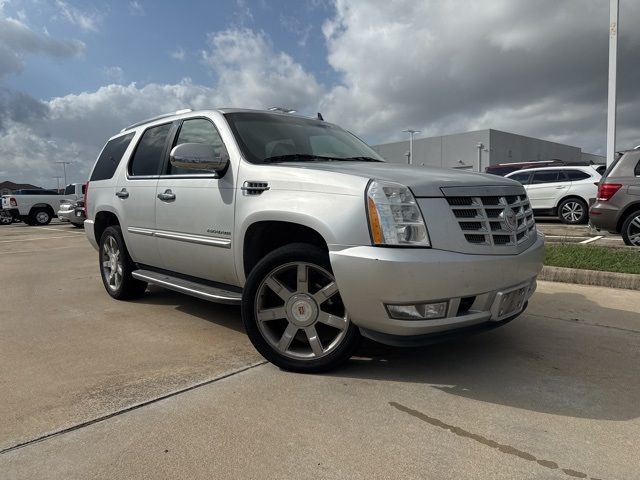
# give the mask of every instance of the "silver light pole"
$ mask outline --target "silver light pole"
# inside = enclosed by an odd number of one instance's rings
[[[413,142],[414,136],[416,133],[420,133],[422,131],[411,129],[407,129],[402,132],[409,133],[410,137],[408,163],[410,166],[413,162]]]
[[[68,165],[72,163],[69,161],[57,161],[54,163],[58,164],[62,164],[63,165],[64,181],[64,186],[66,189],[67,184],[66,165]]]
[[[59,183],[60,183],[60,179],[64,177],[57,176],[52,177],[55,178],[57,181],[57,192],[59,193],[60,188]]]
[[[609,46],[608,106],[607,129],[607,153],[606,160],[607,166],[610,166],[614,160],[615,154],[616,126],[616,85],[617,63],[617,43],[618,31],[619,9],[619,0],[610,0]]]

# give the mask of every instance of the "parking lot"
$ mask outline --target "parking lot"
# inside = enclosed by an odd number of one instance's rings
[[[503,328],[457,341],[418,349],[396,349],[366,342],[346,367],[326,375],[301,375],[283,372],[265,362],[254,350],[242,330],[239,308],[214,304],[151,287],[143,299],[127,303],[114,301],[105,293],[98,273],[97,256],[80,229],[55,222],[44,228],[16,224],[0,227],[2,313],[0,319],[0,399],[0,479],[123,478],[364,478],[639,479],[640,437],[640,292],[541,282],[525,314]]]

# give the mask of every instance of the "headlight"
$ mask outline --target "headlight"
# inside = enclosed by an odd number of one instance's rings
[[[415,246],[430,247],[430,242],[425,223],[416,201],[411,192],[406,186],[396,183],[378,180],[372,180],[367,189],[366,195],[368,216],[372,240],[375,245]]]

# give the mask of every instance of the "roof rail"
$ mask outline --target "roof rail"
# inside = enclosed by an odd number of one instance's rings
[[[188,108],[187,109],[183,109],[176,111],[172,113],[168,113],[160,115],[135,123],[124,128],[119,132],[121,133],[144,124],[154,121],[186,113],[192,112],[192,109]]]

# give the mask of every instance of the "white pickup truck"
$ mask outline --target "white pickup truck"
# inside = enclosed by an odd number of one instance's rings
[[[47,225],[56,216],[56,212],[59,210],[61,201],[65,200],[76,201],[84,198],[85,185],[82,183],[73,183],[68,185],[62,195],[58,194],[51,190],[38,189],[26,190],[18,190],[11,195],[6,195],[2,197],[2,209],[9,212],[14,220],[20,220],[29,225]]]

